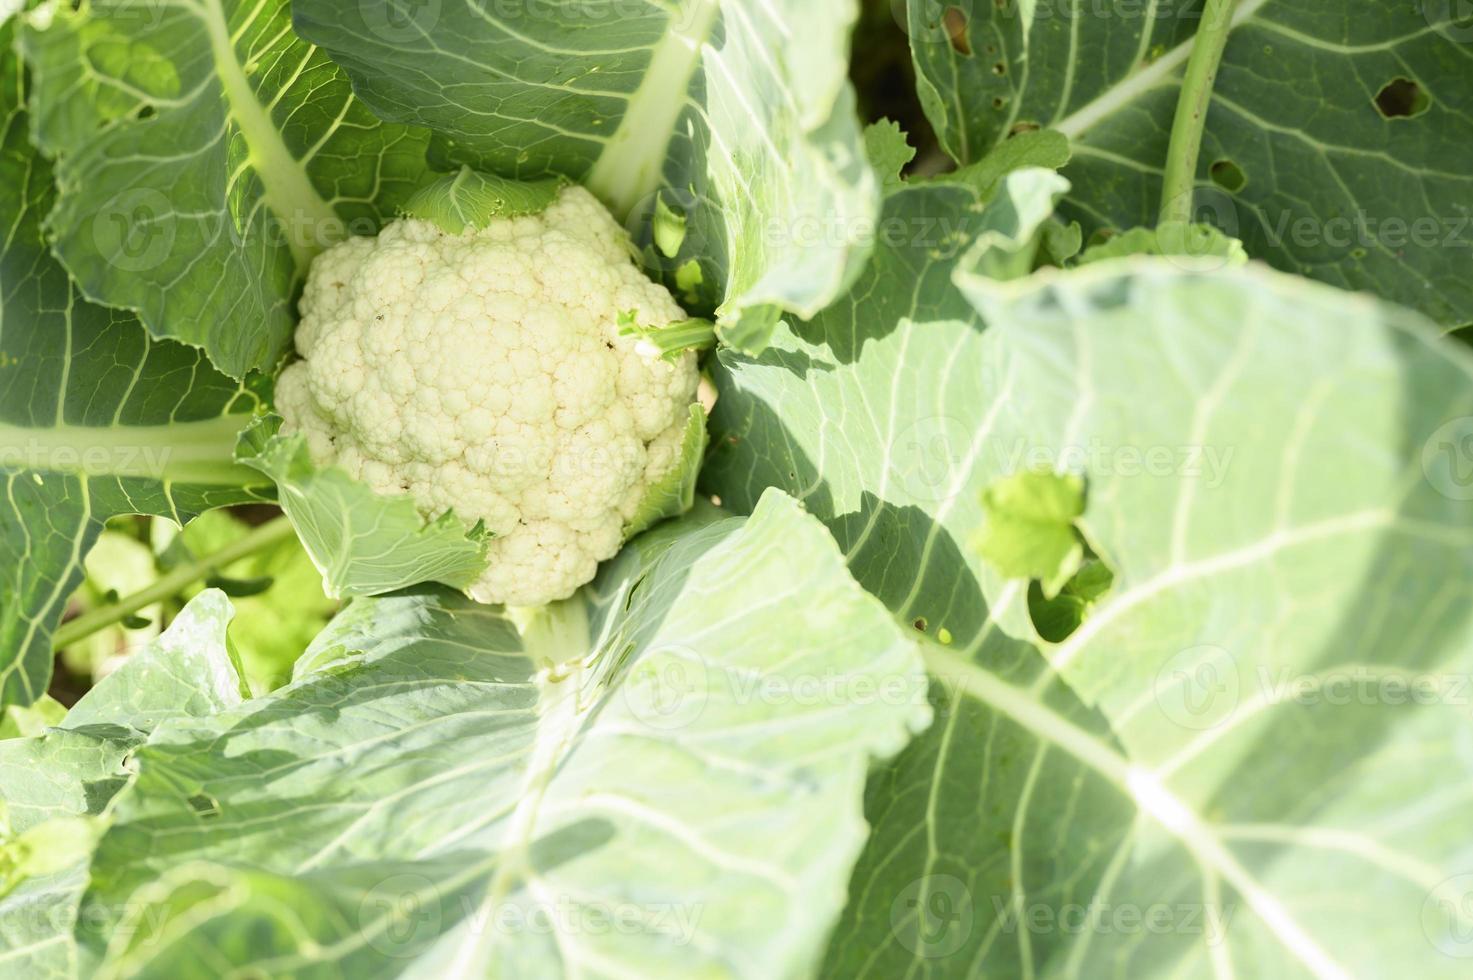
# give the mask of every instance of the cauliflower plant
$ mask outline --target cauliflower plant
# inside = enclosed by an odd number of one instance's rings
[[[427,518],[451,510],[467,522],[482,521],[492,534],[489,568],[467,591],[479,601],[531,606],[566,597],[593,577],[598,563],[614,555],[647,490],[676,468],[699,377],[693,352],[668,361],[634,337],[620,335],[620,322],[662,325],[686,319],[666,289],[646,278],[632,260],[625,233],[598,201],[582,187],[569,186],[539,215],[492,218],[480,228],[449,234],[430,221],[409,217],[392,222],[375,238],[352,238],[316,259],[306,282],[295,346],[302,357],[278,378],[277,402],[285,433],[302,432],[315,465],[336,465],[382,494],[409,494]]]

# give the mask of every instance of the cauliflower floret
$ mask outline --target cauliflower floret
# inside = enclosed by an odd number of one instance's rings
[[[479,601],[529,606],[568,597],[620,548],[624,523],[634,512],[645,490],[679,464],[678,449],[698,383],[695,354],[687,353],[672,363],[642,350],[637,338],[620,336],[620,315],[632,309],[639,324],[663,325],[686,318],[666,289],[644,277],[630,258],[623,231],[597,200],[582,187],[570,186],[540,215],[493,220],[484,228],[451,236],[429,221],[409,218],[391,222],[376,239],[355,238],[336,246],[314,261],[305,287],[296,344],[302,359],[286,368],[278,381],[277,402],[286,433],[303,432],[314,464],[340,466],[381,493],[409,493],[427,518],[452,510],[466,522],[483,521],[492,534],[489,570],[467,591]]]

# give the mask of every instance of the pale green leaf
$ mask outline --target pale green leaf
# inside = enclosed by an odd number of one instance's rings
[[[0,961],[8,976],[73,978],[84,974],[73,929],[87,927],[78,917],[78,904],[87,885],[91,846],[102,827],[100,816],[130,776],[129,757],[156,727],[173,719],[207,716],[242,703],[242,684],[226,645],[226,628],[232,615],[230,603],[220,592],[205,592],[186,607],[162,636],[132,653],[122,667],[101,680],[51,729],[33,738],[0,740],[0,862]],[[6,857],[21,859],[7,868]]]
[[[526,182],[506,179],[462,167],[456,174],[443,176],[417,191],[405,204],[403,210],[409,216],[431,221],[448,234],[459,235],[467,229],[480,229],[494,218],[508,218],[541,213],[556,199],[564,182],[555,179]]]
[[[1473,399],[1469,358],[1417,315],[1249,266],[1202,273],[1168,261],[1133,260],[1006,283],[969,273],[962,279],[980,309],[971,316],[937,290],[909,288],[952,265],[910,252],[876,257],[874,295],[904,280],[906,303],[845,306],[779,337],[761,359],[719,354],[712,458],[702,484],[740,511],[766,486],[788,488],[833,530],[857,578],[904,620],[952,643],[927,652],[937,682],[938,725],[872,782],[866,811],[876,828],[850,889],[855,898],[833,939],[826,971],[836,977],[1023,975],[1163,977],[1212,975],[1217,963],[1269,976],[1462,975],[1466,934],[1466,836],[1459,793],[1468,772],[1465,703],[1457,695],[1473,644],[1473,521],[1455,454]],[[1078,628],[1057,646],[1036,636],[1023,583],[1004,579],[964,547],[983,522],[979,492],[1003,475],[1036,466],[1080,474],[1090,487],[1081,529],[1116,576]],[[1102,905],[1143,911],[1165,904],[1179,929],[1063,929],[1068,915]]]
[[[866,127],[863,133],[866,154],[871,165],[882,181],[882,191],[887,194],[905,185],[902,175],[904,168],[915,158],[916,150],[909,144],[907,135],[896,122],[888,120],[881,120]]]
[[[1084,511],[1084,482],[1078,475],[1026,470],[1005,476],[987,487],[982,493],[983,524],[975,540],[980,554],[1006,578],[1040,579],[1046,597],[1053,597],[1080,567],[1085,553],[1075,523]]]
[[[279,504],[290,519],[304,548],[321,574],[323,591],[335,598],[381,594],[421,582],[441,582],[460,589],[469,586],[486,569],[488,535],[480,525],[471,527],[450,512],[428,520],[421,515],[410,495],[382,496],[336,467],[319,468],[312,463],[303,435],[278,435],[279,419],[268,416],[241,436],[240,460],[270,477],[276,483]]]
[[[1136,255],[1177,256],[1193,259],[1222,259],[1225,263],[1241,264],[1249,260],[1241,242],[1224,234],[1213,225],[1169,222],[1154,228],[1137,228],[1115,235],[1086,249],[1078,258],[1079,265]]]
[[[623,535],[626,540],[653,526],[660,521],[683,514],[693,506],[697,478],[708,443],[705,412],[699,404],[692,404],[674,464],[664,478],[648,487],[638,509],[625,525]]]
[[[317,643],[288,687],[212,717],[168,724],[138,751],[138,778],[114,808],[115,821],[99,848],[83,913],[98,925],[83,941],[106,956],[105,972],[207,977],[219,960],[245,971],[371,976],[402,973],[519,976],[598,975],[775,977],[809,973],[844,902],[844,882],[867,833],[859,806],[870,759],[894,754],[927,719],[924,676],[912,642],[881,606],[850,579],[829,535],[790,499],[773,493],[749,520],[704,521],[630,545],[583,594],[522,640],[500,611],[427,586],[396,597],[356,600]],[[803,604],[771,603],[774,580],[802,591]],[[625,929],[589,929],[600,916],[619,916]],[[203,902],[225,914],[197,916]]]

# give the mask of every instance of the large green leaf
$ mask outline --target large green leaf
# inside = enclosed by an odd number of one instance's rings
[[[761,359],[722,353],[707,486],[740,511],[767,485],[788,488],[832,528],[858,580],[930,637],[939,723],[871,784],[866,810],[875,827],[826,966],[832,976],[1110,976],[1391,974],[1461,976],[1467,945],[1465,794],[1469,767],[1464,680],[1472,666],[1473,526],[1462,446],[1473,404],[1468,357],[1415,315],[1253,267],[1194,272],[1182,261],[1137,260],[1008,283],[966,275],[980,318],[911,285],[936,280],[950,263],[913,251],[876,262],[901,272],[871,288],[916,296],[898,309],[855,305],[842,352],[819,342],[847,331],[832,320],[783,332]],[[1043,643],[1027,616],[1028,581],[1004,578],[968,547],[982,522],[981,492],[1004,476],[1041,467],[1078,473],[1088,484],[1080,530],[1115,572],[1114,585],[1061,645]]]
[[[114,822],[94,858],[83,942],[106,955],[104,968],[122,975],[213,976],[219,964],[262,975],[332,976],[465,975],[797,976],[812,969],[867,831],[859,807],[870,759],[894,754],[927,718],[924,675],[912,641],[849,576],[828,533],[790,499],[772,493],[748,520],[688,518],[638,539],[576,600],[550,608],[519,631],[499,611],[429,587],[390,598],[356,600],[305,655],[290,686],[214,716],[162,725],[136,754],[138,777],[113,807]],[[774,601],[773,581],[804,595],[803,604]]]
[[[968,544],[982,523],[981,490],[991,480],[972,476],[996,411],[997,375],[976,357],[981,340],[972,306],[949,283],[956,262],[975,241],[986,241],[998,255],[1034,233],[1059,185],[1053,175],[1035,170],[1015,175],[986,209],[966,185],[926,185],[903,188],[888,199],[881,225],[909,232],[888,237],[848,296],[814,321],[788,332],[758,361],[723,351],[712,370],[721,391],[711,421],[713,451],[703,475],[704,485],[737,510],[749,508],[768,485],[784,486],[830,526],[855,576],[905,623],[981,660],[1019,685],[1039,681],[1044,663],[1028,642],[1011,638],[992,620],[979,583],[989,572]],[[1064,936],[1041,936],[1027,956],[1011,936],[999,936],[997,906],[1086,904],[1129,820],[1128,810],[1103,782],[1053,754],[1025,730],[943,683],[932,687],[937,722],[867,788],[866,813],[875,830],[851,884],[851,901],[829,945],[825,976],[902,976],[919,961],[961,975],[1021,976],[1025,961],[1043,961]],[[1058,714],[1099,731],[1103,724],[1064,687],[1045,687],[1040,698]],[[1090,826],[1036,834],[1019,831],[1034,812],[1091,813]],[[1005,603],[1015,633],[1027,629],[1023,602]]]
[[[1430,0],[1356,6],[1352,15],[1341,0],[1239,0],[1206,122],[1197,193],[1198,215],[1243,241],[1249,252],[1285,270],[1405,303],[1451,328],[1473,321],[1473,174],[1466,165],[1466,148],[1473,143],[1473,29],[1459,3]],[[947,150],[963,162],[979,157],[1021,125],[1055,127],[1070,138],[1075,156],[1066,173],[1075,187],[1063,211],[1091,229],[1153,224],[1160,207],[1161,178],[1182,73],[1200,15],[1200,4],[995,3],[991,0],[910,0],[908,21],[923,103]]]
[[[127,756],[156,728],[171,719],[212,714],[241,703],[243,683],[227,650],[225,632],[231,617],[231,605],[220,591],[207,591],[190,603],[160,637],[132,653],[120,668],[101,680],[50,730],[35,737],[0,740],[0,849],[12,838],[50,826],[68,825],[100,815],[128,778]],[[73,938],[79,902],[87,883],[85,851],[53,873],[7,881],[0,867],[0,967],[7,976],[72,978],[80,975],[78,949]]]
[[[557,172],[583,181],[650,243],[658,198],[686,227],[679,249],[650,252],[649,258],[669,272],[698,260],[705,285],[700,306],[720,306],[722,322],[735,324],[744,312],[770,317],[776,307],[811,316],[843,289],[863,259],[880,190],[867,164],[846,72],[849,33],[857,15],[855,0],[638,0],[630,3],[514,4],[372,0],[346,6],[329,0],[299,0],[294,5],[296,27],[347,69],[365,101],[386,119],[430,127],[442,138],[442,156],[523,179]]]
[[[153,336],[175,338],[204,348],[218,368],[238,378],[253,368],[272,369],[289,342],[294,320],[290,302],[309,257],[349,232],[371,235],[423,176],[425,138],[403,127],[382,125],[351,95],[349,81],[324,55],[292,34],[287,0],[167,0],[141,5],[131,0],[86,0],[75,12],[69,3],[48,2],[29,16],[19,38],[35,81],[32,103],[34,136],[57,161],[58,200],[48,222],[58,255],[91,300],[135,310]]]
[[[137,513],[158,514],[182,522],[206,508],[257,499],[266,480],[233,462],[235,436],[245,417],[229,413],[251,410],[256,400],[243,387],[213,370],[200,352],[174,343],[153,341],[131,316],[97,307],[83,300],[44,245],[39,222],[54,199],[50,170],[27,144],[20,71],[11,51],[11,24],[0,25],[0,224],[8,230],[0,248],[0,477],[5,487],[0,502],[0,704],[31,702],[44,693],[51,671],[50,635],[82,573],[82,561],[109,516]]]

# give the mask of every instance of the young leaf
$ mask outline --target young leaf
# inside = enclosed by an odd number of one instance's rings
[[[448,234],[457,235],[468,229],[480,229],[491,219],[541,213],[556,199],[563,182],[555,179],[530,182],[514,181],[462,167],[456,174],[443,176],[417,191],[404,205],[404,213],[409,216],[431,221]]]
[[[705,412],[699,403],[690,406],[689,419],[678,447],[674,447],[674,463],[664,479],[648,488],[638,510],[622,530],[626,540],[668,518],[678,516],[690,510],[694,502],[696,482],[708,443]],[[667,451],[672,447],[659,447]]]
[[[882,120],[866,127],[863,133],[866,154],[871,165],[881,180],[883,193],[887,194],[904,186],[902,171],[915,158],[916,150],[908,142],[907,134],[894,121]]]
[[[1112,236],[1104,241],[1089,247],[1078,258],[1078,265],[1135,255],[1178,256],[1207,259],[1217,258],[1232,264],[1244,264],[1248,259],[1241,242],[1225,235],[1213,225],[1167,223],[1155,228],[1138,228]]]
[[[472,528],[449,512],[427,521],[408,495],[389,497],[380,495],[336,467],[318,468],[312,463],[303,435],[280,436],[280,419],[268,415],[241,435],[239,454],[241,462],[269,476],[277,485],[278,500],[322,577],[322,589],[333,598],[378,595],[421,582],[440,582],[460,589],[469,586],[486,567],[488,534],[478,525]]]
[[[1075,524],[1084,511],[1084,482],[1077,475],[1025,470],[994,482],[982,492],[984,523],[975,540],[980,554],[1006,578],[1040,579],[1045,596],[1052,599],[1081,566],[1085,551]]]

